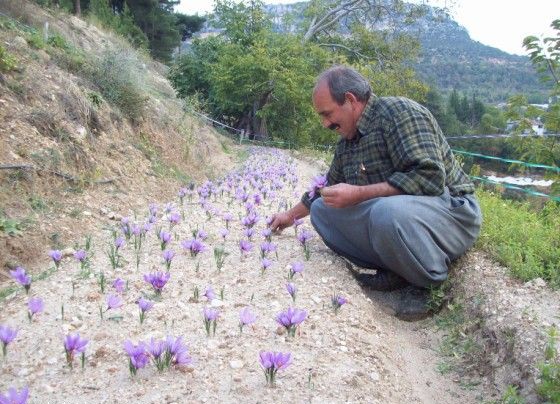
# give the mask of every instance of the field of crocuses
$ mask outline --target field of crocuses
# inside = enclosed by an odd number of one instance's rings
[[[325,247],[306,218],[280,234],[273,234],[266,226],[272,214],[295,203],[305,191],[325,185],[322,179],[283,152],[255,147],[242,167],[218,180],[178,189],[176,200],[151,204],[141,211],[127,213],[121,220],[100,224],[98,234],[75,242],[73,254],[45,250],[40,276],[31,276],[26,268],[19,267],[11,272],[12,278],[21,288],[4,302],[0,318],[0,340],[4,351],[0,364],[0,403],[90,403],[279,402],[397,402],[417,398],[407,379],[395,337],[390,321],[369,301],[347,271],[342,261]]]

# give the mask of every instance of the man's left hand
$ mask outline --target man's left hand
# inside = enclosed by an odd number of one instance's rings
[[[334,185],[322,188],[320,192],[326,206],[337,208],[343,208],[351,206],[361,202],[360,197],[360,187],[356,185],[352,185],[344,183],[339,183]]]

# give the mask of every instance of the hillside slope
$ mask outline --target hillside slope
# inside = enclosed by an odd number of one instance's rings
[[[228,167],[230,159],[213,131],[182,111],[182,105],[165,77],[166,67],[137,52],[121,39],[81,19],[63,14],[56,15],[29,2],[8,0],[0,3],[0,43],[6,51],[5,56],[14,62],[0,73],[0,265],[4,268],[33,263],[48,248],[69,247],[70,240],[88,233],[91,225],[99,215],[110,214],[115,217],[146,205],[146,199],[156,201],[175,196],[180,186],[192,181],[213,176],[213,167]],[[48,25],[48,40],[44,40],[46,22]]]

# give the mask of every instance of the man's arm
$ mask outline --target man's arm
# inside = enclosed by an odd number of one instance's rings
[[[354,205],[373,198],[397,195],[404,194],[401,190],[391,185],[387,182],[381,182],[381,183],[359,186],[342,183],[323,188],[320,192],[324,202],[328,206],[336,208],[342,208]]]
[[[271,230],[277,232],[281,232],[285,228],[293,225],[294,221],[297,219],[303,218],[309,214],[309,210],[301,201],[289,210],[284,212],[277,213],[272,216],[272,221],[269,226]]]

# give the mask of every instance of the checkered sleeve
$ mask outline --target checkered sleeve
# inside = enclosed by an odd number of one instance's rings
[[[408,194],[417,195],[439,195],[443,193],[445,184],[445,166],[439,145],[439,141],[437,132],[439,129],[434,119],[421,110],[408,108],[397,109],[391,113],[392,128],[386,135],[386,142],[391,159],[395,167],[395,172],[387,179],[388,183]]]

